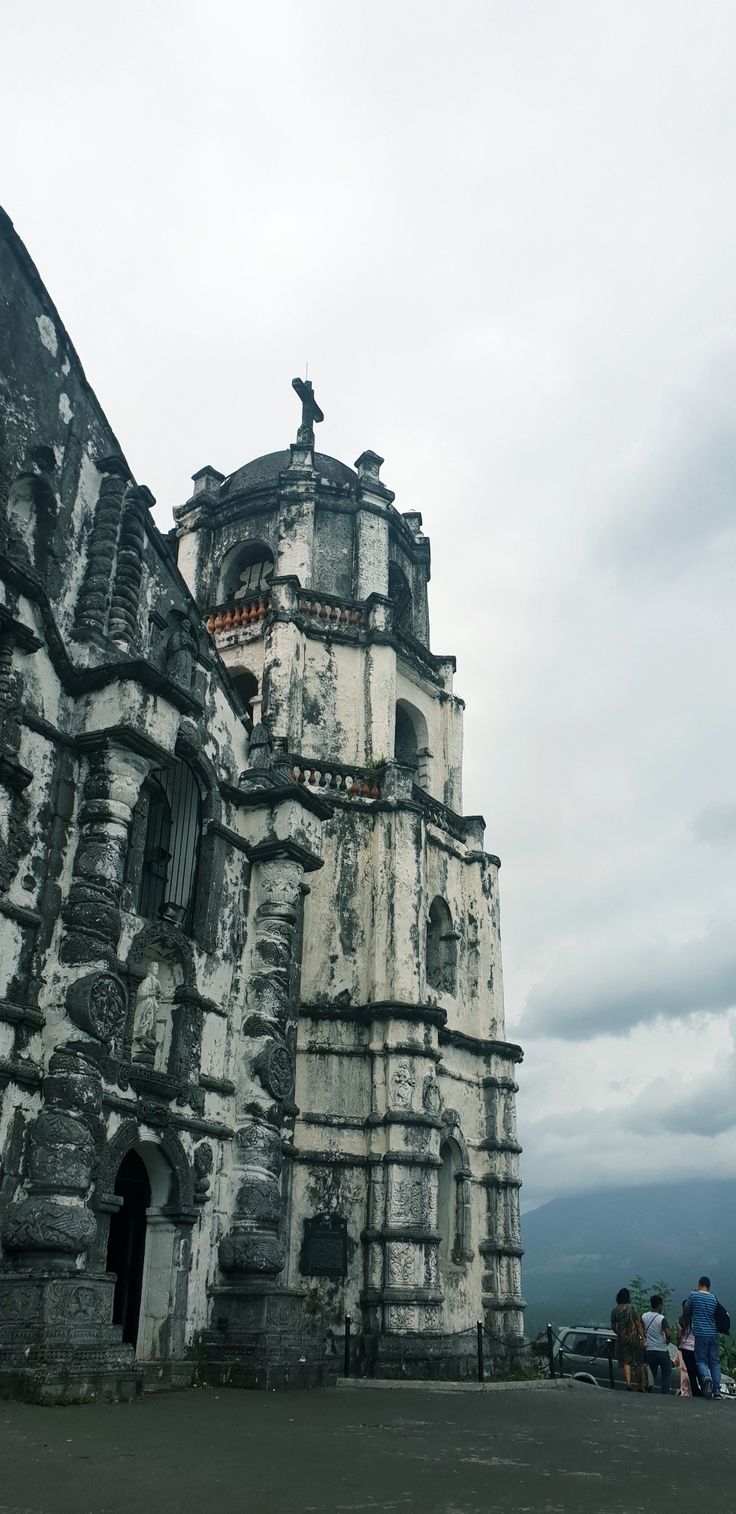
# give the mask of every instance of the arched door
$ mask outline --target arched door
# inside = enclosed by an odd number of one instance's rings
[[[111,1217],[107,1256],[107,1271],[116,1274],[113,1313],[113,1322],[122,1327],[123,1340],[135,1349],[138,1339],[146,1244],[147,1211],[151,1203],[151,1186],[145,1164],[135,1150],[130,1150],[122,1160],[115,1180],[114,1191],[123,1201],[119,1210]]]

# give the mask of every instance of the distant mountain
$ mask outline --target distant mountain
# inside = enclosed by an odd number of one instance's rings
[[[522,1277],[523,1292],[527,1302],[526,1331],[531,1337],[549,1321],[556,1324],[598,1323],[608,1319],[616,1291],[637,1275],[648,1285],[661,1279],[671,1285],[677,1306],[704,1271],[711,1277],[714,1290],[736,1317],[736,1182],[692,1182],[680,1184],[622,1188],[554,1199],[522,1217],[522,1241],[525,1248]]]

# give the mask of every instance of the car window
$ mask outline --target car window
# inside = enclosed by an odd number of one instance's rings
[[[564,1339],[564,1349],[568,1354],[591,1356],[594,1352],[594,1339],[589,1333],[569,1332]]]
[[[602,1334],[595,1337],[595,1346],[596,1354],[600,1356],[607,1357],[610,1343],[611,1344],[614,1338],[609,1335]]]

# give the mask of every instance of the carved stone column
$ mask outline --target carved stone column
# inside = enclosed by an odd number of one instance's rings
[[[232,1221],[219,1246],[219,1263],[227,1282],[213,1290],[213,1327],[205,1341],[209,1378],[238,1385],[271,1386],[278,1383],[318,1381],[320,1343],[303,1310],[303,1291],[281,1287],[277,1281],[285,1262],[282,1182],[284,1123],[295,1082],[291,1045],[298,1008],[298,984],[294,951],[304,865],[284,852],[266,857],[252,869],[251,894],[255,904],[247,1004],[242,1030],[245,1066],[239,1105],[241,1123],[233,1143],[235,1193]]]
[[[109,618],[109,631],[112,638],[124,649],[129,650],[140,638],[140,597],[145,538],[145,521],[149,507],[155,502],[150,490],[145,485],[128,489],[124,501]]]
[[[106,629],[108,611],[124,492],[130,475],[127,465],[121,457],[115,456],[98,460],[96,467],[103,476],[88,543],[86,564],[76,609],[75,631],[78,636],[91,632],[103,633]]]
[[[52,1054],[42,1088],[44,1104],[30,1135],[26,1192],[7,1209],[2,1240],[13,1270],[0,1273],[0,1394],[25,1396],[51,1402],[61,1398],[134,1397],[139,1387],[131,1347],[122,1345],[121,1330],[113,1325],[114,1276],[88,1270],[87,1256],[96,1236],[97,1224],[88,1204],[102,1129],[102,1060],[111,1039],[121,1031],[126,1011],[124,985],[113,973],[95,972],[68,987],[66,1012],[83,1039],[68,1042]]]
[[[61,960],[68,964],[103,961],[113,965],[121,927],[120,901],[122,892],[129,831],[134,808],[149,765],[145,758],[123,747],[107,745],[90,751],[79,816],[79,835],[69,896],[62,909],[65,931],[60,950]]]
[[[280,1236],[281,1212],[280,1182],[282,1162],[281,1135],[285,1103],[292,1094],[294,1082],[293,1063],[287,1040],[299,1010],[292,989],[294,936],[298,915],[303,870],[299,864],[284,857],[265,862],[255,869],[251,886],[257,901],[253,923],[254,933],[247,1011],[244,1024],[246,1080],[240,1109],[247,1118],[235,1140],[242,1176],[236,1201],[234,1229],[219,1247],[222,1270],[238,1272],[239,1276],[276,1277],[284,1265],[283,1241]]]

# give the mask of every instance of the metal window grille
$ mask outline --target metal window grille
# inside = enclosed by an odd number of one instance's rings
[[[192,924],[201,828],[201,795],[196,777],[187,764],[178,761],[172,768],[158,769],[150,774],[148,782],[149,803],[138,906],[140,914],[148,918],[165,918],[189,930]]]

